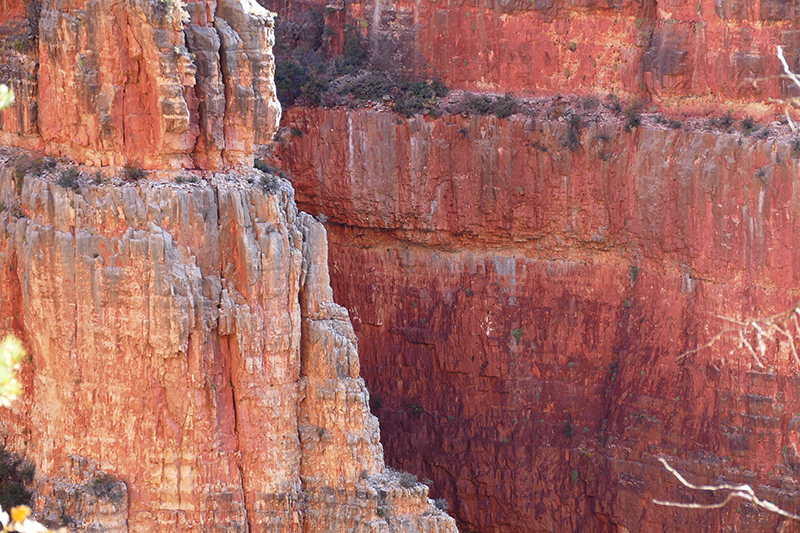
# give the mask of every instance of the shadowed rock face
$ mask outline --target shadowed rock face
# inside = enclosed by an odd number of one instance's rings
[[[0,215],[2,229],[0,318],[24,339],[32,358],[23,366],[24,396],[0,420],[0,434],[8,451],[23,454],[37,466],[36,511],[46,520],[56,524],[68,518],[77,527],[108,531],[240,531],[311,532],[339,530],[388,533],[396,531],[455,532],[454,521],[434,507],[424,484],[399,485],[397,474],[385,470],[377,420],[368,410],[369,395],[361,377],[355,336],[346,310],[333,302],[328,276],[326,235],[322,225],[295,208],[292,189],[285,184],[268,193],[247,183],[241,174],[219,175],[191,188],[168,184],[82,186],[79,191],[64,190],[45,177],[28,177],[18,196],[7,163],[0,172],[0,193],[7,208]]]
[[[677,363],[677,354],[705,343],[727,325],[715,316],[754,317],[792,309],[800,279],[797,213],[798,167],[793,144],[750,137],[641,126],[627,133],[618,121],[585,123],[574,151],[567,148],[568,123],[517,115],[510,118],[448,116],[405,119],[376,111],[291,108],[284,123],[305,132],[277,145],[278,155],[292,175],[300,208],[327,216],[332,284],[336,300],[349,309],[359,340],[362,367],[381,426],[388,463],[433,479],[435,497],[447,496],[462,530],[483,532],[572,531],[774,531],[780,520],[743,505],[703,514],[653,506],[651,499],[691,500],[655,460],[665,456],[693,480],[747,482],[762,496],[793,510],[798,496],[798,369],[786,342],[770,343],[764,369],[732,338]]]
[[[6,143],[44,150],[53,155],[65,156],[94,166],[134,164],[147,168],[188,168],[211,169],[252,164],[253,145],[270,142],[281,114],[275,95],[271,49],[273,44],[272,14],[254,1],[182,2],[139,0],[116,2],[108,0],[77,2],[44,1],[34,14],[25,4],[7,15],[4,37],[17,45],[5,55],[5,66],[19,75],[9,77],[18,97],[14,109],[4,112],[2,129]],[[25,39],[16,39],[14,20],[22,17],[37,30]]]

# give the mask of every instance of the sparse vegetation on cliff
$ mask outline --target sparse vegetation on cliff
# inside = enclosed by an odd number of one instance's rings
[[[345,105],[356,107],[372,102],[380,103],[405,116],[435,113],[439,106],[439,99],[447,94],[448,88],[439,80],[411,79],[407,76],[373,68],[369,61],[369,55],[359,26],[345,24],[342,32],[344,40],[341,55],[330,58],[331,42],[336,31],[332,26],[324,24],[324,12],[314,7],[308,9],[303,24],[279,19],[276,24],[276,45],[274,49],[276,57],[275,83],[278,97],[282,106],[286,108],[297,103],[308,105]]]

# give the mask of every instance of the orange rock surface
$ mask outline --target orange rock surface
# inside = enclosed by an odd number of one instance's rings
[[[359,340],[362,367],[383,432],[388,463],[433,479],[436,497],[448,497],[462,530],[483,532],[572,531],[775,531],[781,520],[744,503],[707,513],[654,506],[652,498],[708,502],[722,499],[686,492],[656,461],[664,456],[694,481],[750,483],[762,497],[794,510],[797,500],[800,406],[796,393],[798,368],[786,341],[769,343],[763,369],[733,337],[677,361],[678,354],[706,343],[729,324],[715,317],[757,317],[791,309],[798,296],[798,159],[794,144],[774,139],[646,124],[627,132],[618,119],[586,120],[573,150],[568,147],[569,122],[540,116],[407,118],[373,110],[291,108],[283,122],[304,135],[285,135],[275,157],[291,172],[300,208],[327,216],[332,284],[337,301],[349,309]]]
[[[18,99],[14,106],[3,113],[2,138],[5,144],[34,148],[97,166],[129,164],[146,168],[184,168],[215,169],[251,164],[254,144],[269,143],[280,116],[273,80],[274,63],[271,56],[273,15],[254,1],[222,0],[218,2],[85,2],[77,0],[64,3],[47,2],[37,12],[32,2],[10,6],[0,33],[5,43],[2,61]],[[20,30],[26,23],[31,31]]]
[[[271,193],[247,184],[242,174],[209,175],[203,183],[186,187],[168,183],[92,185],[84,183],[76,190],[63,189],[47,177],[27,177],[18,195],[7,158],[0,173],[0,193],[7,208],[0,216],[2,229],[0,314],[7,329],[24,337],[31,357],[23,368],[24,396],[0,418],[0,431],[6,450],[25,455],[36,467],[36,510],[45,521],[104,531],[238,531],[303,532],[336,531],[455,533],[454,520],[434,507],[425,484],[398,482],[398,475],[385,469],[377,419],[368,412],[369,395],[361,377],[355,336],[346,310],[333,302],[328,275],[326,235],[322,225],[295,207],[290,186],[276,183]]]
[[[743,109],[754,102],[762,105],[746,109],[752,114],[766,115],[783,108],[772,104],[770,98],[786,98],[800,93],[788,80],[776,77],[782,73],[775,46],[782,44],[793,69],[799,70],[800,37],[795,4],[781,0],[666,0],[662,1],[606,0],[446,0],[418,2],[404,0],[333,3],[266,0],[265,5],[287,19],[312,7],[324,17],[328,35],[338,36],[346,25],[357,28],[368,45],[370,63],[378,70],[393,71],[412,76],[440,78],[452,88],[499,92],[511,91],[519,95],[546,94],[613,94],[689,109]],[[341,38],[331,40],[330,48],[341,54]]]

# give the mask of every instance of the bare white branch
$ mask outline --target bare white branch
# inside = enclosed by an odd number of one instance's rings
[[[688,488],[695,490],[710,491],[730,491],[721,502],[710,504],[704,504],[662,501],[663,500],[652,500],[654,504],[665,506],[693,509],[714,509],[721,508],[728,504],[733,498],[738,498],[746,500],[759,507],[768,511],[793,520],[800,520],[800,516],[784,510],[771,502],[759,499],[751,487],[747,484],[741,485],[720,484],[718,485],[696,485],[689,482],[663,458],[659,458],[659,460],[666,470],[678,479],[679,482]]]
[[[789,78],[800,88],[800,81],[796,75],[791,71],[787,62],[784,57],[783,50],[782,46],[777,46],[777,54],[779,59],[783,65],[784,71]]]

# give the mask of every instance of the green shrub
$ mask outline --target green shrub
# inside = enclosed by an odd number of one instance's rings
[[[625,120],[624,129],[626,132],[630,132],[641,125],[641,119],[642,103],[634,103],[629,106],[625,111]]]
[[[270,193],[278,191],[280,188],[280,179],[273,175],[265,173],[260,179],[260,183],[262,188],[264,192]]]
[[[757,128],[757,126],[753,118],[748,116],[741,120],[741,128],[745,136],[749,136],[749,134]]]
[[[14,454],[10,453],[0,448],[0,506],[4,509],[9,509],[19,505],[30,505],[32,494],[26,487],[32,484],[35,469],[31,463]]]
[[[563,433],[566,438],[570,439],[573,437],[574,433],[574,428],[572,424],[571,420],[565,420],[563,424]]]
[[[439,509],[443,511],[447,511],[450,507],[448,502],[445,498],[440,498],[435,500],[435,506]]]
[[[66,169],[61,171],[60,175],[56,182],[56,184],[63,188],[72,190],[76,192],[80,191],[80,181],[79,183],[80,173],[75,166],[71,166]]]
[[[417,484],[417,476],[413,474],[406,472],[401,472],[399,476],[399,480],[401,487],[406,488],[411,488]]]
[[[136,182],[147,177],[147,172],[134,163],[135,164],[129,164],[124,167],[123,174],[123,178],[127,181],[132,182]]]
[[[500,118],[507,118],[517,111],[517,104],[513,94],[507,93],[501,97],[497,97],[486,95],[476,95],[468,92],[461,103],[466,112],[483,116],[488,115],[494,115]]]

